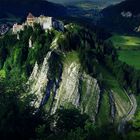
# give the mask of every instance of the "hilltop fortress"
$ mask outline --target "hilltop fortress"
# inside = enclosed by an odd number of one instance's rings
[[[31,26],[33,27],[35,23],[36,23],[40,24],[43,29],[45,30],[49,30],[53,28],[59,31],[64,31],[64,26],[63,22],[60,21],[55,19],[55,18],[42,15],[41,15],[38,17],[33,16],[33,14],[31,13],[29,13],[25,22],[26,23],[21,24],[23,25],[18,25],[17,23],[13,25],[13,29],[12,30],[14,34],[16,34],[22,30],[24,30],[24,27],[27,26]]]

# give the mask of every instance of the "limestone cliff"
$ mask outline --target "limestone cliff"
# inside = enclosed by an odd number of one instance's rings
[[[97,79],[92,77],[83,70],[77,52],[73,51],[74,52],[59,54],[61,53],[55,50],[51,50],[53,51],[48,52],[42,64],[38,65],[36,61],[36,63],[33,70],[28,82],[30,94],[34,95],[35,97],[31,104],[37,108],[44,107],[47,112],[54,114],[57,109],[64,108],[75,108],[79,109],[83,113],[87,113],[94,122],[97,116],[98,119],[102,118],[102,114],[106,113],[106,119],[112,118],[112,120],[119,120],[129,112],[130,106],[129,100],[125,102],[125,99],[121,98],[118,93],[110,92],[110,94],[104,95],[100,88],[99,84]],[[58,60],[61,55],[62,59]],[[123,96],[126,97],[125,93]],[[104,100],[104,96],[106,96],[105,98]],[[110,102],[109,100],[110,97]]]
[[[44,60],[43,64],[39,67],[37,63],[35,65],[32,73],[29,79],[28,83],[30,86],[30,94],[32,94],[36,95],[36,96],[35,100],[31,103],[36,106],[36,108],[40,107],[41,105],[45,105],[46,109],[52,113],[55,113],[57,109],[61,108],[59,107],[70,108],[75,107],[79,109],[82,113],[86,113],[89,114],[93,121],[94,119],[95,121],[95,117],[98,111],[99,102],[100,96],[100,89],[97,80],[93,78],[89,75],[82,71],[81,66],[78,60],[78,59],[73,61],[73,60],[66,61],[64,60],[63,64],[63,68],[62,73],[60,70],[59,72],[59,76],[54,78],[53,81],[49,74],[54,71],[49,71],[50,67],[49,62],[52,58],[52,52],[48,52],[48,53],[44,59]],[[70,56],[65,56],[64,59],[68,59],[66,58]],[[75,55],[76,58],[77,56],[77,54],[73,54]],[[55,61],[52,62],[55,63]],[[61,65],[60,68],[61,70]]]

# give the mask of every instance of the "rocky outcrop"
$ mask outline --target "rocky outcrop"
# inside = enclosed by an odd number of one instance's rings
[[[81,71],[81,67],[80,63],[75,60],[68,63],[64,63],[63,69],[62,76],[59,88],[57,90],[56,95],[54,98],[53,106],[52,107],[51,111],[52,115],[56,110],[62,107],[65,108],[70,108],[75,107],[79,109],[82,113],[86,113],[90,115],[91,118],[94,122],[96,114],[98,113],[98,109],[100,96],[100,91],[99,86],[96,79],[93,78],[84,72]]]
[[[49,52],[48,52],[45,58],[43,63],[39,65],[36,63],[34,67],[33,71],[28,81],[29,89],[31,95],[35,96],[31,104],[37,108],[37,109],[43,106],[46,110],[48,112],[52,114],[54,114],[55,113],[57,109],[64,108],[75,108],[79,109],[82,113],[87,113],[93,121],[94,122],[96,117],[99,114],[100,110],[101,94],[99,85],[97,80],[88,74],[83,71],[78,56],[79,55],[75,52],[70,52],[72,53],[66,55],[64,54],[59,54],[64,58],[61,60],[59,60],[59,56],[54,50]],[[130,104],[129,100],[125,101],[120,95],[112,90],[109,90],[109,103],[108,110],[110,110],[109,114],[107,115],[112,117],[112,122],[119,120],[126,115],[129,110],[130,106]]]
[[[116,120],[119,120],[125,116],[129,111],[131,107],[130,101],[128,97],[127,96],[129,95],[125,95],[127,99],[128,100],[125,100],[116,92],[112,90],[111,91],[113,99],[114,97],[114,102],[116,110],[116,112],[115,116]],[[124,92],[123,94],[125,94]]]
[[[58,107],[63,106],[68,107],[70,103],[75,106],[79,106],[80,99],[79,86],[79,79],[81,75],[80,71],[79,73],[80,67],[80,66],[75,63],[72,63],[69,67],[64,69],[62,76],[62,80],[60,86],[58,90],[55,98],[56,102],[54,105],[54,107],[52,111],[54,113]]]
[[[40,68],[38,64],[37,63],[37,61],[35,65],[32,73],[27,84],[29,85],[30,90],[30,94],[31,94],[35,95],[35,99],[36,98],[32,103],[34,106],[38,108],[40,105],[42,100],[45,93],[46,87],[48,83],[48,81],[49,81],[47,76],[48,76],[49,67],[48,63],[49,64],[48,62],[51,56],[51,52],[48,52],[48,53],[44,59],[44,61],[41,67]]]
[[[100,89],[97,80],[92,77],[81,70],[81,66],[79,62],[77,61],[73,61],[73,60],[68,63],[66,62],[63,63],[63,71],[61,71],[62,66],[61,68],[61,66],[56,69],[60,68],[61,70],[58,70],[58,76],[54,78],[52,78],[50,73],[54,74],[52,68],[51,70],[50,62],[53,58],[53,52],[48,52],[48,53],[44,60],[43,64],[39,66],[36,62],[32,73],[29,79],[28,83],[30,86],[30,94],[35,95],[35,100],[33,100],[32,104],[37,108],[38,108],[43,105],[51,114],[55,113],[57,109],[62,108],[60,107],[67,108],[72,108],[74,107],[78,109],[83,113],[85,113],[89,114],[92,120],[95,121],[95,117],[98,112],[99,103],[100,97]],[[56,63],[55,60],[51,63]]]
[[[99,101],[100,97],[100,90],[96,79],[93,78],[85,73],[82,73],[80,70],[80,65],[76,63],[71,63],[69,67],[65,67],[62,76],[62,81],[55,97],[55,101],[54,106],[52,109],[52,113],[53,113],[59,108],[62,106],[66,108],[75,107],[80,109],[82,113],[86,113],[90,115],[90,116],[93,121],[95,120],[95,116],[98,112]]]
[[[82,90],[81,105],[80,103],[81,109],[82,109],[84,113],[90,114],[91,119],[94,121],[95,121],[95,118],[98,113],[100,100],[100,90],[97,80],[93,78],[85,73],[84,73],[82,77],[82,87],[84,87],[86,88]]]

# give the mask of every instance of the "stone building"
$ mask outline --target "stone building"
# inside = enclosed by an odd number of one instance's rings
[[[51,17],[46,17],[46,19],[43,23],[43,29],[45,30],[54,28],[53,27],[53,18]]]
[[[43,29],[45,30],[54,28],[55,29],[59,31],[64,31],[64,26],[63,22],[59,21],[52,17],[46,17],[46,20],[43,24]]]
[[[13,29],[12,29],[14,34],[16,34],[22,30],[24,30],[24,25],[18,25],[17,23],[13,25]]]

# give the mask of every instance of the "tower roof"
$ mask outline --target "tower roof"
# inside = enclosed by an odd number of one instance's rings
[[[34,18],[33,14],[31,13],[29,13],[27,17],[28,18]]]

